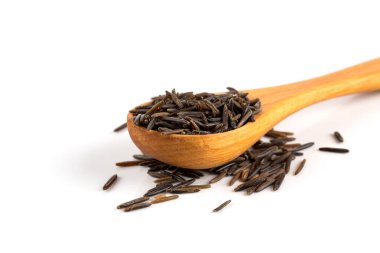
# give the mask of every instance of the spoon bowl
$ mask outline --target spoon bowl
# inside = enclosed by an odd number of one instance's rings
[[[262,112],[256,116],[256,121],[247,123],[243,126],[234,130],[221,133],[202,135],[185,135],[177,134],[167,135],[135,125],[133,121],[133,115],[129,113],[127,119],[128,130],[133,141],[142,152],[166,163],[180,167],[192,169],[205,169],[220,166],[238,157],[283,119],[295,112],[310,105],[324,100],[354,93],[373,91],[380,89],[380,58],[336,72],[316,78],[304,81],[280,86],[242,91],[247,92],[250,99],[259,98],[261,102]]]

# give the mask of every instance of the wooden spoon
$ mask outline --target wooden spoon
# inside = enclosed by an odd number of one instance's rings
[[[238,129],[222,133],[203,135],[165,135],[157,131],[148,130],[144,127],[136,126],[133,122],[131,113],[128,114],[128,130],[133,141],[143,153],[151,156],[163,162],[176,166],[193,169],[202,169],[216,167],[224,164],[239,156],[284,118],[305,107],[324,100],[354,93],[373,91],[380,89],[380,58],[379,58],[346,69],[313,79],[286,85],[243,91],[249,93],[249,98],[259,98],[262,103],[262,111],[256,118],[256,122],[250,122]]]

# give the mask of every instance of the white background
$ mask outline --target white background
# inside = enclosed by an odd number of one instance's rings
[[[307,164],[298,176],[288,176],[279,192],[266,191],[250,196],[235,192],[222,181],[201,193],[183,196],[176,200],[131,213],[124,213],[114,209],[117,204],[139,196],[154,184],[144,168],[117,169],[113,163],[130,159],[137,151],[126,131],[116,135],[111,130],[124,121],[129,109],[168,89],[176,88],[180,91],[223,91],[226,86],[247,89],[290,83],[324,74],[380,56],[380,19],[378,1],[225,1],[20,1],[0,1],[0,147],[1,165],[0,188],[0,252],[7,252],[236,252],[379,252],[379,192],[380,93],[354,95],[317,104],[293,115],[280,124],[277,129],[294,131],[301,142],[316,141],[316,146],[305,152]],[[351,151],[348,155],[328,154],[316,151],[319,146],[348,147]],[[111,191],[103,192],[100,187],[116,171],[121,178]],[[233,202],[220,213],[211,213],[212,209],[229,198]],[[330,135],[338,129],[347,141],[338,145]]]

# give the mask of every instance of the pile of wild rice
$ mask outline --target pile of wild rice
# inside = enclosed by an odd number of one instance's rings
[[[251,100],[247,97],[249,93],[242,93],[233,88],[228,87],[228,92],[221,94],[203,93],[193,94],[193,92],[178,93],[174,90],[171,92],[166,91],[165,95],[154,97],[149,104],[137,107],[130,111],[134,116],[133,119],[135,124],[151,130],[156,130],[168,134],[207,134],[224,132],[238,128],[242,126],[246,123],[255,121],[255,115],[259,114],[261,110],[261,104],[258,98]]]
[[[315,143],[305,143],[307,144],[293,143],[295,140],[292,133],[272,130],[265,135],[269,141],[259,141],[240,156],[232,161],[222,166],[206,170],[190,170],[166,164],[146,155],[133,155],[136,160],[120,162],[115,165],[121,167],[126,167],[138,165],[148,167],[147,173],[155,179],[156,186],[148,191],[140,198],[119,205],[118,208],[128,211],[147,207],[154,203],[158,203],[178,198],[178,194],[195,193],[207,188],[210,188],[212,184],[217,182],[226,177],[230,177],[228,185],[232,186],[239,180],[239,184],[233,189],[236,191],[245,191],[248,195],[259,192],[269,187],[275,191],[279,189],[285,177],[289,172],[292,162],[298,156],[303,156],[302,150],[310,147]],[[196,181],[206,174],[211,174],[216,175],[206,184],[197,184]],[[295,175],[299,173],[305,164],[305,160],[303,160],[296,169],[294,173]],[[161,194],[176,194],[168,196]],[[150,198],[158,195],[160,198]]]

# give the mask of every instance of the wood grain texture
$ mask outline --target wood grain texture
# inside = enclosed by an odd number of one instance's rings
[[[250,122],[238,129],[222,133],[205,135],[167,135],[138,126],[133,123],[132,114],[127,114],[128,130],[133,141],[144,154],[150,155],[163,162],[181,167],[193,169],[202,169],[215,167],[223,164],[239,156],[279,122],[296,111],[321,101],[354,93],[367,92],[380,89],[380,58],[317,78],[291,84],[259,89],[247,90],[250,98],[260,98],[262,105],[262,113],[257,115],[255,123]]]

